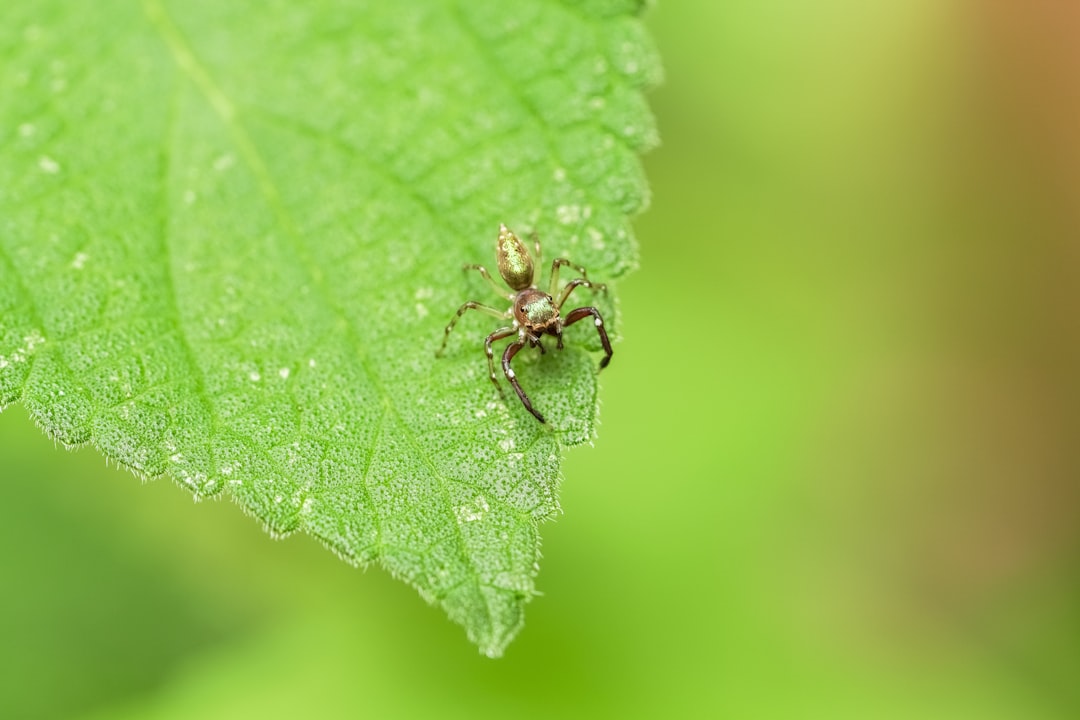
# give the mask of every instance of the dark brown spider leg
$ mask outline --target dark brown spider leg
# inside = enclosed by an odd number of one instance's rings
[[[549,294],[555,297],[558,286],[559,269],[564,266],[568,266],[577,271],[582,278],[587,280],[587,272],[584,267],[573,263],[567,259],[559,257],[553,260],[551,269]]]
[[[464,264],[462,270],[477,270],[481,275],[491,286],[499,296],[510,300],[513,296],[504,289],[499,286],[489,273],[485,267],[478,264]]]
[[[456,314],[449,324],[445,328],[443,341],[441,347],[434,355],[439,358],[445,350],[450,333],[460,318],[467,310],[474,309],[485,313],[497,318],[503,319],[507,319],[507,314],[494,308],[471,301],[463,304],[458,310]]]
[[[542,423],[545,423],[543,416],[534,409],[528,397],[523,390],[518,382],[515,374],[510,365],[512,359],[525,344],[521,339],[507,346],[503,354],[502,361],[503,370],[508,380],[515,390],[518,396],[528,411]]]
[[[594,317],[594,323],[599,335],[603,347],[606,354],[600,363],[600,369],[605,368],[609,363],[613,354],[613,351],[606,332],[601,314],[595,307],[582,307],[574,310],[567,314],[563,323],[564,327],[571,325],[584,318],[590,316]]]
[[[546,334],[553,336],[557,338],[557,350],[563,350],[563,320],[558,319],[546,330]]]
[[[556,306],[559,310],[566,301],[575,288],[580,287],[585,287],[593,289],[595,291],[606,291],[606,285],[593,283],[584,278],[576,278],[568,283],[563,289],[559,296]]]
[[[508,337],[516,333],[516,329],[512,327],[505,327],[497,330],[490,334],[485,340],[485,350],[488,362],[490,379],[496,387],[499,392],[500,396],[505,397],[501,385],[499,385],[494,364],[492,342]]]

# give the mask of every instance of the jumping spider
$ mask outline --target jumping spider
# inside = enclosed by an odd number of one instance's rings
[[[445,350],[450,333],[466,310],[477,310],[497,318],[512,320],[512,325],[497,329],[484,340],[491,380],[502,395],[495,370],[492,342],[517,334],[517,340],[508,345],[502,355],[502,367],[505,375],[527,410],[541,422],[545,422],[543,416],[533,408],[530,400],[521,387],[510,364],[514,356],[526,345],[540,348],[541,353],[546,352],[540,338],[545,334],[557,337],[557,349],[563,349],[563,328],[592,316],[606,356],[600,361],[600,370],[608,365],[613,353],[600,312],[594,307],[580,307],[569,312],[564,318],[560,318],[560,309],[575,288],[582,287],[605,291],[606,285],[589,282],[585,268],[558,257],[552,263],[548,293],[536,288],[533,260],[524,244],[506,225],[501,224],[496,249],[499,274],[513,292],[508,293],[495,282],[487,270],[481,265],[465,264],[463,270],[477,270],[499,295],[511,301],[511,307],[504,311],[472,301],[464,303],[446,327],[442,344],[435,357],[440,357]],[[581,274],[564,286],[555,301],[559,271],[562,266],[567,266]],[[535,241],[538,266],[541,257],[539,240]]]

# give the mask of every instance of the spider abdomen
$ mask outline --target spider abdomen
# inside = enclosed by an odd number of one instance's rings
[[[500,225],[500,230],[496,245],[496,255],[500,275],[510,288],[516,291],[521,291],[531,286],[533,282],[534,271],[533,261],[526,247],[511,230],[504,225]]]

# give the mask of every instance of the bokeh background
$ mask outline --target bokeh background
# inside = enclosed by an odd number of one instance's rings
[[[0,569],[0,717],[107,718],[374,717],[1080,718],[1080,89],[1080,5],[1049,0],[665,0],[648,15],[666,64],[667,82],[651,95],[665,145],[645,159],[654,189],[653,207],[637,221],[643,268],[620,285],[624,340],[603,379],[603,425],[596,445],[567,455],[560,521],[546,526],[540,589],[523,632],[501,661],[486,660],[443,615],[381,571],[353,571],[306,537],[275,543],[228,501],[197,504],[167,481],[143,485],[90,450],[60,452],[14,406],[0,416]]]

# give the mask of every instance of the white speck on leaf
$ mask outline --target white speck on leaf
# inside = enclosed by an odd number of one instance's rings
[[[60,166],[58,162],[49,156],[40,156],[38,163],[39,168],[44,172],[50,174],[55,174],[59,172]]]
[[[39,331],[35,330],[23,338],[23,344],[18,348],[12,352],[10,356],[0,356],[0,370],[13,364],[25,362],[28,357],[33,354],[34,349],[46,341]]]
[[[84,252],[78,252],[75,256],[71,263],[71,267],[77,270],[82,270],[90,256]]]
[[[605,247],[604,236],[602,232],[593,227],[589,227],[586,231],[589,236],[591,243],[591,247],[596,250],[603,250]]]
[[[287,367],[282,367],[279,371],[279,376],[283,379],[287,379],[290,375],[290,369]]]
[[[556,208],[555,214],[557,222],[564,225],[573,224],[579,222],[581,218],[581,208],[577,205],[561,205]]]
[[[454,507],[459,523],[475,522],[483,519],[484,515],[489,511],[490,507],[483,496],[478,495],[472,504],[465,505]]]
[[[219,172],[226,170],[233,166],[235,162],[234,156],[230,153],[226,153],[217,158],[213,163],[213,169]]]

